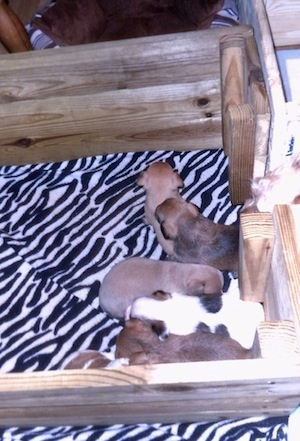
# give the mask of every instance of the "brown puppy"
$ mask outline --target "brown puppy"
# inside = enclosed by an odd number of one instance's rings
[[[265,176],[259,177],[252,180],[251,185],[252,198],[246,200],[240,212],[248,213],[259,212],[272,212],[276,204],[300,204],[300,154],[298,153],[289,157],[278,167],[271,171],[267,172]]]
[[[106,357],[106,356],[95,350],[85,350],[87,351],[78,352],[72,355],[72,357],[61,367],[64,369],[95,369],[104,368],[108,366],[111,360]]]
[[[171,335],[165,340],[160,340],[147,324],[138,319],[131,319],[125,322],[125,326],[118,336],[116,343],[116,358],[129,358],[129,364],[146,364],[205,361],[253,358],[252,357],[251,351],[244,348],[236,341],[224,335],[201,331],[187,335]]]
[[[231,225],[217,224],[202,215],[194,204],[188,202],[181,199],[171,198],[166,200],[157,207],[155,215],[161,227],[162,232],[165,238],[173,242],[173,254],[169,256],[173,260],[180,262],[186,262],[204,264],[212,266],[221,270],[234,271],[238,271],[239,230],[238,226]]]
[[[146,193],[145,208],[144,206],[145,215],[144,219],[145,223],[152,225],[155,231],[159,243],[160,243],[167,254],[172,254],[173,250],[173,243],[165,238],[162,234],[160,227],[155,217],[155,208],[167,198],[181,198],[178,189],[184,186],[183,182],[178,173],[174,172],[171,166],[165,162],[155,162],[149,166],[147,170],[140,173],[137,181],[137,185],[143,187]]]
[[[140,257],[126,259],[117,264],[107,273],[102,282],[99,294],[99,302],[102,309],[107,313],[116,318],[124,319],[127,309],[137,297],[151,296],[154,291],[161,290],[168,292],[180,292],[188,295],[217,294],[222,292],[224,282],[222,273],[216,269],[207,265],[191,264],[187,264],[169,261],[154,260]]]

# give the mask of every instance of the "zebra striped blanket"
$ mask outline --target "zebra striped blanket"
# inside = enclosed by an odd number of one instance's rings
[[[93,349],[103,352],[114,352],[115,339],[121,328],[121,324],[105,315],[99,308],[98,299],[99,288],[104,276],[114,264],[130,256],[143,256],[159,259],[164,257],[152,229],[143,223],[144,190],[136,185],[137,175],[151,163],[160,160],[166,161],[179,172],[185,183],[182,193],[183,197],[199,206],[204,214],[215,221],[233,223],[237,220],[239,207],[231,206],[228,192],[227,159],[221,150],[197,152],[154,152],[118,154],[77,160],[55,164],[46,164],[0,167],[1,197],[0,242],[1,277],[0,306],[0,331],[1,337],[0,362],[1,372],[21,372],[41,370],[59,369],[66,358],[78,350]],[[36,440],[40,441],[57,440],[141,440],[158,439],[171,441],[176,440],[286,440],[287,418],[268,419],[259,417],[233,421],[168,425],[162,424],[100,427],[14,428],[0,430],[2,440]],[[234,281],[226,274],[227,287]]]

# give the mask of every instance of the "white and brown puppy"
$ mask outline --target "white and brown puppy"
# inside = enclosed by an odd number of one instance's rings
[[[138,257],[133,257],[118,263],[107,273],[102,282],[99,294],[99,302],[102,309],[111,316],[120,319],[124,319],[126,310],[136,298],[144,296],[151,296],[154,291],[163,290],[169,292],[182,292],[187,295],[214,294],[219,294],[222,292],[224,281],[222,273],[216,269],[206,265],[177,263],[177,262],[156,260]]]
[[[165,162],[155,162],[149,166],[146,170],[140,173],[137,181],[137,185],[143,187],[146,193],[146,197],[144,209],[145,215],[144,219],[145,223],[152,225],[155,231],[158,242],[162,245],[164,251],[168,254],[172,253],[172,242],[167,240],[162,234],[158,223],[155,217],[155,210],[158,205],[166,199],[171,197],[176,198],[181,198],[179,191],[184,185],[182,180],[178,173],[174,172],[171,166]]]
[[[198,207],[182,199],[173,198],[169,198],[157,207],[156,212],[156,217],[160,225],[163,234],[165,238],[173,242],[173,254],[169,256],[173,261],[196,263],[208,265],[218,268],[219,270],[238,271],[239,235],[239,226],[235,225],[230,225],[218,224],[207,218],[200,213]]]
[[[246,200],[240,212],[248,213],[259,212],[272,212],[276,204],[285,204],[287,205],[300,203],[300,153],[298,153],[286,158],[284,162],[278,167],[273,170],[266,173],[265,176],[254,178],[251,183],[251,188],[252,198]]]
[[[166,293],[162,291],[157,291],[152,296],[137,298],[128,308],[126,314],[126,319],[137,318],[149,324],[159,337],[159,339],[164,340],[171,334],[178,335],[188,335],[196,332],[204,328],[210,332],[226,335],[237,341],[240,345],[246,349],[251,349],[255,338],[257,328],[259,323],[264,320],[264,316],[262,304],[254,302],[248,302],[234,298],[228,294],[218,295],[211,295],[189,296],[179,293]]]
[[[117,359],[128,359],[130,365],[135,364],[145,364],[168,363],[203,361],[226,360],[252,358],[252,352],[244,348],[236,341],[224,335],[201,331],[187,335],[177,335],[171,334],[166,340],[160,340],[158,336],[154,333],[149,324],[137,319],[131,319],[126,321],[124,327],[117,338],[115,355]]]

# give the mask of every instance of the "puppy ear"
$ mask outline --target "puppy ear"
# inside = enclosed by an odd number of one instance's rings
[[[164,301],[169,299],[171,298],[171,294],[162,290],[158,290],[154,292],[153,291],[152,296],[154,296],[156,300]]]
[[[188,282],[186,290],[186,295],[193,296],[200,296],[204,294],[205,290],[205,281],[199,280],[193,280],[190,282]]]
[[[199,208],[194,204],[190,202],[189,202],[185,205],[187,206],[187,210],[194,216],[199,216],[200,214]]]
[[[174,186],[178,188],[182,188],[184,187],[184,183],[182,179],[181,178],[178,173],[174,172]]]
[[[171,222],[169,222],[163,221],[160,225],[162,234],[166,240],[175,240],[178,236],[178,229],[177,225]]]
[[[151,327],[154,333],[158,335],[159,339],[162,340],[162,341],[167,339],[169,335],[169,332],[166,325],[164,321],[158,320],[151,322]]]
[[[145,186],[146,186],[148,178],[147,180],[147,173],[146,171],[142,171],[138,177],[137,181],[137,185],[142,187]]]
[[[293,204],[300,204],[300,195],[297,195],[294,199],[292,203]]]

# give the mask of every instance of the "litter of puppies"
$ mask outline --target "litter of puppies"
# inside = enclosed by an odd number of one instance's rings
[[[123,328],[117,337],[115,354],[113,360],[95,351],[87,351],[76,355],[66,367],[79,366],[83,368],[100,367],[111,367],[127,365],[252,358],[257,329],[260,322],[264,321],[263,306],[259,303],[241,300],[223,292],[224,279],[221,271],[237,272],[239,259],[239,225],[227,225],[216,223],[202,214],[199,208],[182,197],[179,190],[184,186],[182,179],[168,163],[158,162],[151,165],[138,176],[137,185],[146,190],[144,223],[153,227],[158,242],[167,255],[167,260],[155,260],[142,257],[127,258],[115,265],[108,273],[102,282],[99,295],[100,306],[106,313],[123,322]],[[262,177],[254,179],[251,184],[252,196],[242,207],[241,212],[272,211],[277,203],[292,204],[300,203],[300,155],[294,155],[281,166]]]

